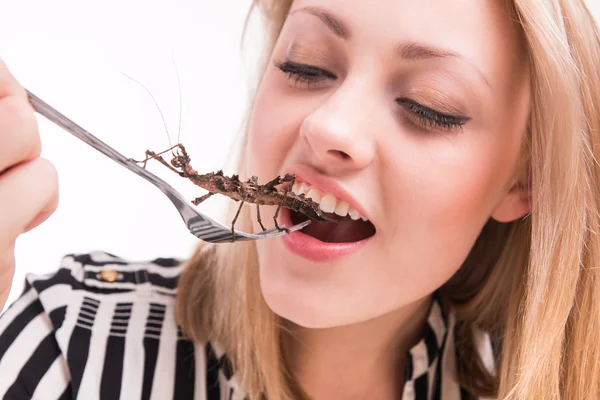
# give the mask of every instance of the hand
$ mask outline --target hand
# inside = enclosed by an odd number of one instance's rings
[[[45,221],[56,209],[58,201],[58,184],[56,171],[50,162],[40,157],[41,145],[35,116],[24,89],[11,74],[4,63],[0,59],[0,310],[6,301],[10,289],[15,267],[14,254],[15,241],[19,235],[30,230]]]

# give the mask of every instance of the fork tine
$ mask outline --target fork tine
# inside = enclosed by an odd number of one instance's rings
[[[310,220],[305,221],[290,228],[288,233],[284,230],[279,231],[278,229],[274,228],[254,234],[236,231],[235,241],[245,241],[261,239],[268,239],[286,235],[301,229],[310,224]],[[216,234],[211,237],[202,236],[202,240],[214,243],[231,243],[233,237],[230,231],[223,231],[222,234]]]
[[[199,229],[190,228],[190,232],[199,238],[205,241],[216,243],[232,242],[233,236],[230,229],[217,227],[214,226],[208,227]],[[235,241],[242,241],[273,238],[289,234],[284,230],[279,230],[275,228],[253,234],[235,230]],[[303,228],[310,224],[310,219],[301,223],[295,225],[289,228],[289,233],[294,232]]]

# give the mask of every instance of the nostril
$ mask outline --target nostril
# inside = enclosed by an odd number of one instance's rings
[[[350,158],[350,156],[346,153],[342,151],[336,150],[329,150],[328,153],[340,158],[344,160],[346,160]]]

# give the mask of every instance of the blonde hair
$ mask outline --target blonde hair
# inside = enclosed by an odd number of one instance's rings
[[[594,19],[582,0],[512,0],[510,6],[521,29],[528,50],[532,85],[532,109],[522,159],[525,173],[521,182],[532,190],[532,211],[526,218],[503,224],[489,220],[461,268],[439,291],[454,310],[456,319],[458,381],[466,388],[481,396],[508,399],[596,399],[600,396],[600,244],[597,234],[600,220],[600,169],[596,158],[600,153],[600,36]],[[305,397],[288,370],[282,344],[285,333],[282,319],[272,312],[263,299],[259,285],[257,257],[253,243],[238,243],[228,245],[201,245],[190,260],[180,280],[177,307],[178,319],[185,333],[195,341],[216,341],[223,345],[235,366],[238,378],[252,399],[296,399]],[[261,76],[293,0],[254,0],[268,24],[267,45],[261,67]],[[497,374],[493,375],[483,364],[473,339],[476,331],[488,332],[495,350]],[[236,227],[251,230],[250,212],[245,207]],[[240,175],[246,176],[244,156],[242,151]]]

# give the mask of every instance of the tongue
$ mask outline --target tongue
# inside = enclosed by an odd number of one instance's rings
[[[327,214],[328,217],[338,220],[337,224],[312,220],[310,225],[303,229],[302,232],[324,242],[336,243],[353,242],[362,240],[372,235],[371,231],[373,226],[370,222],[360,219],[355,221],[348,217],[343,218],[333,214]]]

